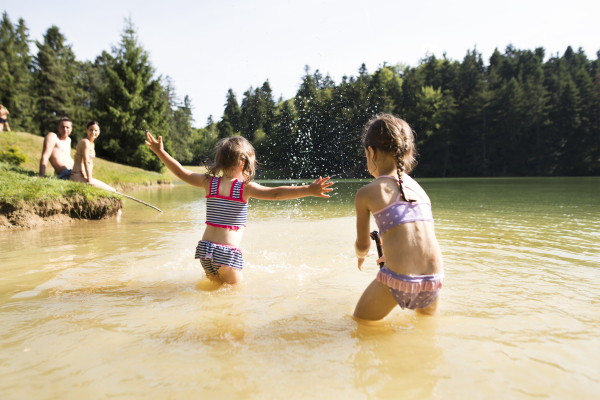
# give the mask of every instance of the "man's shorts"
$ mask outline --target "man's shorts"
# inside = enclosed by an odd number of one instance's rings
[[[66,169],[62,171],[56,176],[59,179],[65,180],[69,180],[72,169]]]

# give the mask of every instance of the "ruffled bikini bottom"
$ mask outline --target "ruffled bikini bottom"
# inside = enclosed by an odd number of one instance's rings
[[[195,258],[200,260],[201,263],[207,274],[217,275],[219,268],[223,266],[239,270],[243,269],[244,262],[241,251],[237,248],[229,245],[219,244],[200,240],[196,248]]]
[[[427,275],[411,276],[397,273],[384,266],[377,274],[377,280],[387,286],[400,307],[412,310],[419,308],[426,308],[438,298],[444,282],[444,271],[434,275]]]

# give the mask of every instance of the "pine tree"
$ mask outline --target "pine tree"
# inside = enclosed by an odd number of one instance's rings
[[[228,115],[224,115],[221,121],[218,122],[217,125],[218,138],[220,139],[232,136],[234,135],[234,132],[232,126],[229,121]]]
[[[184,97],[183,104],[179,101],[173,80],[167,76],[164,81],[165,85],[163,92],[163,98],[167,105],[165,108],[165,117],[169,122],[169,131],[168,136],[170,140],[170,147],[173,152],[173,156],[180,162],[184,164],[188,164],[192,162],[194,158],[191,148],[193,140],[193,129],[191,125],[193,121],[191,101],[187,95]]]
[[[236,97],[232,89],[228,89],[227,98],[225,105],[224,115],[227,116],[232,128],[234,132],[240,132],[241,128],[241,110],[236,99]]]
[[[149,61],[149,55],[139,44],[132,21],[129,18],[123,31],[120,44],[112,50],[112,56],[104,54],[106,61],[103,72],[106,82],[100,94],[99,106],[101,113],[100,121],[103,134],[98,143],[98,154],[107,159],[121,163],[156,171],[162,170],[162,164],[144,144],[146,129],[152,132],[154,136],[163,136],[166,148],[170,150],[168,132],[169,122],[164,116],[167,103],[163,96],[163,90],[159,79],[154,79],[154,70]]]
[[[29,50],[28,30],[23,19],[19,20],[16,29],[11,22],[6,12],[4,12],[0,27],[0,103],[10,111],[10,123],[12,130],[34,131],[33,120],[33,97],[31,91],[31,76],[29,71],[32,60]]]
[[[277,107],[273,98],[272,91],[268,79],[262,86],[260,92],[262,100],[261,102],[264,112],[263,122],[261,127],[267,136],[269,136],[273,133],[275,122],[275,115]]]
[[[36,108],[36,120],[38,124],[38,132],[43,135],[50,131],[55,131],[56,121],[63,116],[70,116],[73,111],[74,83],[74,71],[77,67],[75,57],[70,45],[65,44],[66,38],[60,32],[58,27],[52,26],[46,32],[43,43],[37,42],[38,51],[35,61],[35,91],[37,95]]]
[[[98,93],[101,91],[103,83],[100,68],[94,63],[88,61],[84,62],[77,62],[75,65],[77,68],[74,79],[74,95],[72,99],[72,109],[71,118],[73,122],[73,130],[71,135],[72,141],[72,145],[75,146],[77,142],[85,136],[85,130],[88,123],[99,118],[98,105]]]
[[[276,115],[273,133],[269,138],[266,148],[266,154],[264,154],[263,161],[267,169],[277,169],[283,172],[282,178],[295,176],[295,167],[297,159],[296,149],[294,145],[296,141],[297,127],[297,115],[293,103],[293,99],[288,101],[283,101],[279,111]]]
[[[256,132],[257,130],[262,128],[265,120],[265,106],[260,88],[253,89],[251,86],[244,94],[241,107],[241,134],[250,141],[254,141]]]

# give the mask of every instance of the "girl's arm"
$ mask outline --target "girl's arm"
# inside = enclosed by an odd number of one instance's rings
[[[148,147],[155,153],[168,169],[180,179],[189,184],[195,186],[202,187],[206,190],[205,184],[208,180],[206,174],[195,173],[182,167],[180,163],[170,156],[164,149],[162,138],[162,136],[159,136],[157,142],[148,130],[146,133],[147,140],[145,142]]]
[[[250,197],[263,200],[287,200],[310,196],[329,198],[330,196],[324,192],[331,192],[333,189],[328,186],[333,185],[333,182],[329,181],[330,177],[320,177],[309,185],[299,186],[294,186],[266,187],[254,182],[247,184],[244,191]]]
[[[357,221],[357,238],[355,244],[355,249],[358,260],[358,267],[362,272],[364,262],[369,252],[371,243],[370,234],[370,212],[366,204],[368,196],[366,192],[368,188],[362,187],[357,193],[355,200],[355,205]]]
[[[92,172],[93,166],[92,168],[91,153],[91,143],[87,140],[83,140],[79,143],[83,143],[83,157],[82,162],[83,160],[84,167],[86,174],[87,182],[90,183],[92,182]]]

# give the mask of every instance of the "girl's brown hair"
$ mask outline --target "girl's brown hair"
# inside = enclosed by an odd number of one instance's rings
[[[244,162],[242,172],[245,178],[246,183],[250,182],[255,176],[256,165],[255,150],[248,140],[240,136],[233,136],[219,140],[215,146],[215,157],[213,162],[209,164],[204,164],[208,171],[208,175],[214,176],[220,172],[224,172],[238,166],[241,160]]]
[[[399,118],[389,114],[378,114],[367,122],[363,131],[362,140],[363,147],[366,149],[371,146],[374,150],[393,154],[396,160],[398,175],[400,179],[403,173],[410,173],[416,164],[416,158],[417,154],[413,132],[407,122]]]

